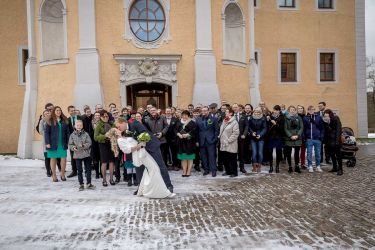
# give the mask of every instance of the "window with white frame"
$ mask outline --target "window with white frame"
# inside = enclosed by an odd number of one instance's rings
[[[336,8],[335,3],[336,5],[336,1],[334,0],[316,0],[316,5],[318,6],[316,6],[318,10],[334,10]]]
[[[233,64],[242,66],[246,66],[245,41],[245,23],[242,11],[239,5],[236,1],[230,1],[230,3],[225,6],[223,16],[223,47],[224,51],[223,56],[223,64]]]
[[[28,59],[28,47],[25,45],[21,45],[23,46],[18,46],[18,81],[20,85],[24,85],[26,82],[26,66]]]
[[[317,75],[318,83],[336,83],[338,80],[338,53],[336,49],[318,49],[317,54]]]
[[[283,8],[292,9],[297,8],[296,3],[297,0],[277,0],[278,8]]]
[[[300,76],[300,50],[298,49],[281,49],[279,50],[278,61],[278,79],[280,83],[296,83],[300,82],[301,77]]]
[[[41,61],[44,62],[60,60],[67,60],[67,40],[66,19],[66,15],[65,0],[45,0],[41,2],[40,11],[40,24],[41,46]]]

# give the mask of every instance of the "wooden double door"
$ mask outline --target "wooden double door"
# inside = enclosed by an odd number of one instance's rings
[[[135,109],[141,106],[145,108],[149,104],[151,104],[157,108],[162,109],[169,107],[171,107],[172,103],[172,87],[164,84],[156,83],[140,83],[128,86],[127,87],[127,105],[131,105]]]

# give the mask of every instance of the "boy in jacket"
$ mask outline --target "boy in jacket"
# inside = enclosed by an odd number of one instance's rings
[[[83,130],[83,124],[82,120],[76,120],[75,125],[75,131],[70,135],[69,140],[69,145],[70,149],[74,152],[73,158],[76,163],[77,169],[78,179],[80,187],[79,188],[79,192],[84,190],[83,174],[82,162],[85,166],[85,172],[87,187],[89,189],[93,189],[96,187],[91,184],[91,164],[90,151],[92,143],[91,139],[88,133]]]

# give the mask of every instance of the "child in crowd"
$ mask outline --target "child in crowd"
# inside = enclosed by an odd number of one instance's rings
[[[79,191],[84,191],[83,171],[82,162],[85,166],[86,186],[89,189],[93,189],[96,187],[91,184],[91,165],[90,150],[92,142],[88,133],[83,130],[83,123],[81,120],[77,120],[75,124],[75,130],[70,136],[69,141],[69,145],[70,149],[74,152],[72,160],[75,160],[77,168],[79,185]]]

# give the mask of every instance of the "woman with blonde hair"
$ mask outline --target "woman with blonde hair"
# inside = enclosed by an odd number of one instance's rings
[[[261,170],[261,164],[263,160],[263,158],[264,140],[267,132],[267,124],[265,116],[263,115],[263,111],[261,107],[257,107],[253,112],[253,113],[249,121],[249,132],[251,140],[252,155],[252,159],[253,167],[252,172],[258,172],[258,174]]]

